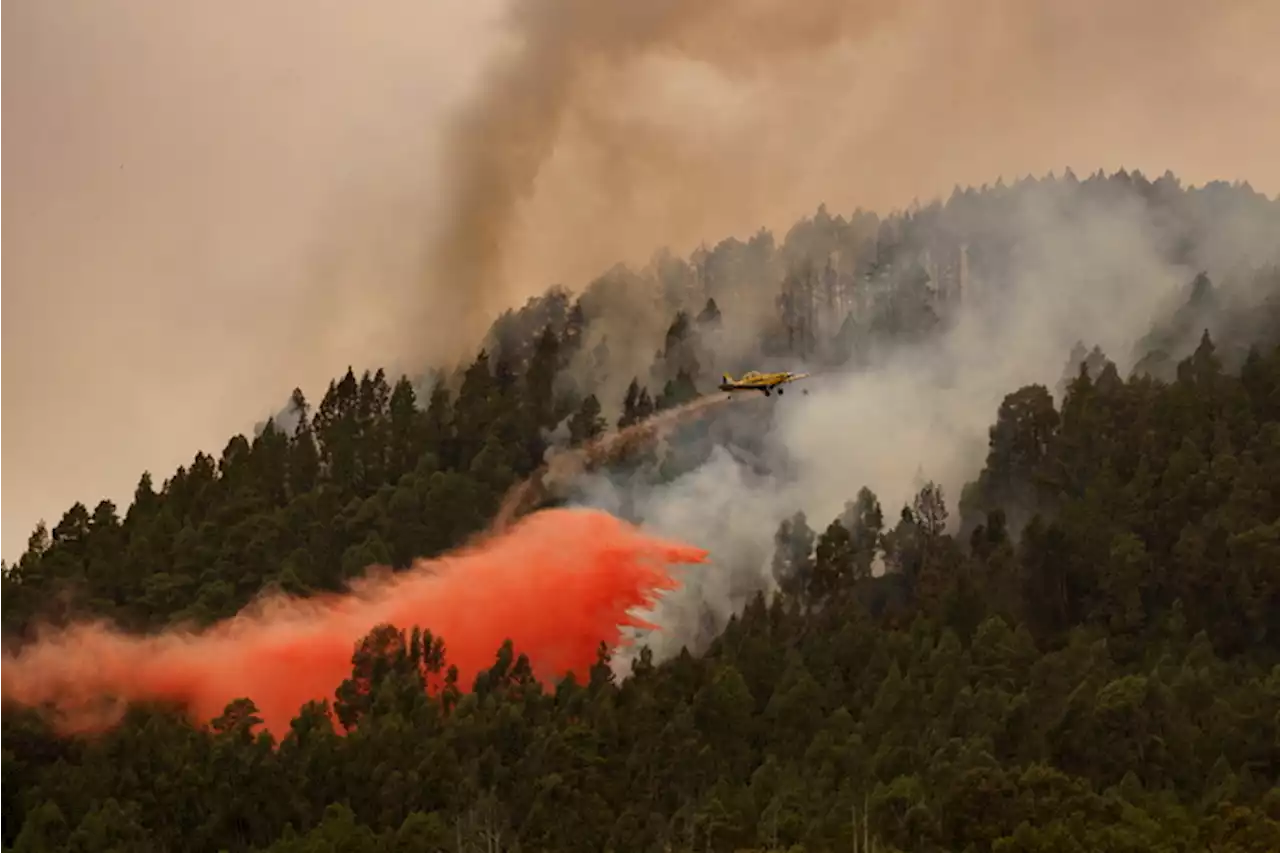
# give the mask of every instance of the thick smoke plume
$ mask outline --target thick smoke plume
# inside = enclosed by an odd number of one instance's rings
[[[216,718],[230,701],[246,696],[255,702],[266,728],[281,737],[304,702],[329,698],[350,672],[354,645],[377,624],[390,623],[405,630],[416,624],[445,640],[447,663],[458,667],[461,686],[469,687],[477,673],[490,666],[503,639],[511,638],[516,654],[527,654],[536,676],[546,681],[572,672],[582,677],[594,661],[600,642],[615,646],[621,639],[620,626],[647,627],[631,613],[677,585],[667,570],[674,564],[703,562],[707,554],[702,549],[651,537],[603,512],[551,509],[526,517],[501,536],[390,576],[370,576],[347,594],[307,599],[267,598],[233,618],[203,631],[172,630],[146,637],[125,635],[102,623],[84,624],[42,637],[17,653],[3,652],[3,701],[53,707],[61,730],[93,730],[116,723],[128,701],[162,700],[180,703],[200,722]]]
[[[460,120],[451,149],[456,178],[453,216],[440,233],[433,259],[433,275],[447,285],[464,319],[461,329],[472,338],[520,289],[505,278],[523,202],[533,199],[542,173],[563,143],[577,132],[593,151],[606,152],[619,172],[602,188],[624,207],[634,205],[636,168],[678,168],[680,141],[639,117],[613,113],[613,97],[625,95],[626,73],[652,61],[678,57],[744,82],[763,73],[765,65],[798,59],[848,38],[866,35],[895,11],[893,5],[876,2],[822,2],[803,6],[724,0],[696,3],[669,0],[647,3],[538,0],[513,4],[509,20],[517,43],[494,67],[484,89]]]
[[[1126,3],[1007,0],[955,3],[926,0],[818,0],[802,3],[731,0],[632,2],[624,0],[528,0],[509,7],[509,49],[499,54],[448,142],[445,159],[454,182],[449,218],[431,253],[432,310],[461,314],[452,343],[466,350],[495,312],[555,281],[584,281],[619,260],[633,262],[659,245],[687,251],[698,240],[786,224],[817,201],[882,209],[949,190],[952,185],[1063,167],[1170,167],[1192,179],[1247,177],[1274,188],[1280,176],[1268,151],[1280,144],[1280,122],[1270,107],[1280,69],[1264,35],[1280,28],[1280,6],[1240,0],[1211,4],[1141,0]]]
[[[998,270],[973,269],[955,303],[943,307],[944,326],[925,341],[873,350],[858,368],[824,371],[807,382],[808,393],[763,402],[769,414],[754,410],[736,432],[761,445],[747,454],[735,436],[734,420],[747,417],[747,409],[719,412],[730,431],[698,467],[674,479],[605,472],[587,473],[574,484],[576,502],[626,514],[658,532],[707,547],[714,563],[661,601],[650,618],[665,629],[647,639],[659,661],[687,646],[699,650],[758,591],[772,589],[771,560],[779,522],[803,510],[811,528],[820,534],[865,485],[879,496],[888,528],[896,523],[900,510],[929,479],[943,487],[954,530],[962,487],[977,477],[985,461],[989,431],[1004,396],[1031,382],[1059,390],[1064,374],[1076,374],[1070,357],[1075,344],[1098,345],[1126,376],[1144,355],[1135,345],[1176,306],[1187,301],[1191,283],[1201,271],[1218,283],[1280,261],[1280,202],[1239,190],[1236,215],[1210,214],[1195,226],[1190,251],[1179,242],[1183,226],[1168,221],[1161,209],[1098,178],[1086,190],[1072,177],[989,191],[987,203],[971,203],[962,196],[920,214],[926,233],[971,243],[974,249],[1010,246]],[[1209,320],[1196,319],[1175,358],[1189,354]],[[1257,305],[1266,294],[1240,291],[1241,305]],[[620,675],[630,671],[626,652],[614,658]],[[1217,328],[1218,343],[1238,345]],[[1227,190],[1202,190],[1204,200]]]

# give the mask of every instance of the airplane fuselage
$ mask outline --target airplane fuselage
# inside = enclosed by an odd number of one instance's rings
[[[769,397],[775,389],[781,395],[785,384],[808,376],[808,374],[797,374],[788,372],[766,373],[750,371],[735,381],[728,373],[723,375],[723,382],[718,386],[720,390],[728,392],[737,391],[758,391]]]

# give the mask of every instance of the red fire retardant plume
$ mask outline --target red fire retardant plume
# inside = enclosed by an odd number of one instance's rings
[[[150,636],[130,636],[102,623],[83,624],[43,636],[17,653],[3,652],[2,687],[4,701],[30,705],[52,704],[61,731],[91,731],[115,724],[129,701],[163,700],[180,702],[198,721],[212,720],[235,698],[250,697],[267,729],[281,738],[305,701],[328,699],[350,673],[353,648],[376,624],[389,623],[407,631],[416,624],[445,640],[447,663],[458,666],[461,687],[468,688],[478,672],[491,666],[504,639],[510,638],[543,681],[571,672],[584,677],[601,642],[615,647],[621,639],[620,626],[649,627],[627,611],[652,603],[657,593],[678,586],[667,570],[674,564],[704,562],[708,553],[695,547],[653,538],[609,514],[593,510],[554,509],[530,515],[503,534],[436,560],[421,560],[405,572],[362,579],[349,593],[304,599],[278,597],[262,601],[203,632],[173,630]]]

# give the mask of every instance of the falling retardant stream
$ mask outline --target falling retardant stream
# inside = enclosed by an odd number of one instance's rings
[[[580,447],[557,452],[531,476],[508,491],[490,527],[490,532],[502,532],[518,517],[548,497],[558,495],[578,477],[653,443],[679,425],[702,418],[733,400],[748,400],[752,395],[740,395],[736,398],[722,394],[700,397],[682,405],[659,412],[640,422],[619,430],[608,432]]]
[[[130,702],[157,701],[179,704],[198,722],[215,719],[233,699],[251,698],[266,729],[281,738],[306,701],[331,699],[340,683],[350,676],[355,647],[376,625],[389,623],[403,630],[419,626],[445,641],[446,665],[457,666],[460,686],[468,687],[479,672],[491,666],[503,641],[510,639],[516,652],[527,656],[536,676],[546,683],[571,672],[582,678],[595,661],[600,642],[612,648],[623,642],[622,628],[655,629],[632,612],[652,607],[658,595],[679,585],[670,572],[672,565],[705,563],[709,554],[701,548],[657,538],[608,513],[592,509],[547,509],[524,515],[541,500],[564,489],[574,478],[661,438],[676,426],[702,417],[730,400],[715,394],[663,412],[625,429],[610,432],[579,448],[558,452],[535,474],[509,491],[489,528],[469,544],[437,559],[420,560],[401,573],[373,572],[353,582],[348,592],[302,598],[277,595],[260,600],[231,618],[203,630],[174,628],[150,635],[130,635],[100,620],[43,632],[19,650],[0,652],[2,702],[45,708],[61,732],[92,732],[115,725]]]
[[[572,672],[581,676],[594,661],[600,643],[617,646],[623,626],[650,627],[629,611],[650,606],[658,594],[677,585],[668,570],[672,565],[704,562],[708,554],[701,549],[656,538],[607,513],[586,509],[552,509],[528,515],[504,531],[436,560],[421,560],[404,572],[365,577],[344,594],[305,598],[271,597],[204,631],[171,630],[148,636],[126,635],[103,623],[82,624],[41,636],[15,654],[3,651],[3,702],[50,708],[55,725],[64,732],[95,731],[115,724],[130,701],[166,701],[181,704],[195,720],[206,722],[218,716],[230,701],[246,696],[255,703],[265,727],[280,738],[306,701],[330,699],[350,672],[354,647],[375,625],[389,623],[406,630],[416,624],[444,639],[447,665],[457,666],[461,685],[469,686],[478,672],[491,666],[503,641],[510,638],[516,651],[527,655],[536,675],[545,681]]]

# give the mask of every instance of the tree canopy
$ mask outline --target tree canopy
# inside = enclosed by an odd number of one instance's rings
[[[993,417],[982,472],[955,497],[927,480],[905,506],[886,506],[870,488],[850,482],[846,508],[834,518],[779,518],[771,569],[776,589],[760,590],[709,645],[659,660],[642,647],[628,672],[616,673],[607,646],[586,676],[543,685],[508,643],[475,682],[425,689],[448,671],[448,641],[424,625],[372,625],[328,702],[304,706],[280,739],[258,729],[254,696],[237,698],[214,721],[191,721],[176,708],[134,705],[120,725],[96,736],[58,736],[36,710],[6,705],[3,716],[3,846],[16,851],[94,850],[781,851],[1275,851],[1280,845],[1280,275],[1259,267],[1220,285],[1197,275],[1170,316],[1155,318],[1126,377],[1100,349],[1070,352],[1061,384],[1011,388]],[[778,353],[857,368],[866,338],[908,346],[941,332],[961,299],[935,259],[960,239],[943,227],[950,206],[986,228],[963,236],[974,265],[997,279],[1009,188],[959,191],[945,205],[888,218],[816,216],[797,225],[778,248],[768,232],[661,263],[655,324],[620,310],[606,277],[575,299],[558,290],[502,317],[470,365],[423,388],[409,378],[349,370],[313,406],[301,390],[252,436],[234,436],[217,457],[202,452],[159,484],[143,473],[129,506],[75,503],[54,527],[38,526],[21,558],[2,573],[5,646],[29,641],[36,626],[98,615],[137,632],[228,618],[267,588],[302,596],[339,589],[372,564],[404,569],[416,557],[444,553],[484,526],[511,485],[532,474],[554,442],[586,443],[609,428],[630,426],[708,391],[726,352]],[[1234,193],[1243,209],[1257,203],[1247,187],[1184,190],[1171,175],[1152,183],[1134,175],[1032,182],[1063,193],[1122,191],[1181,212],[1192,239],[1204,193]],[[704,461],[716,434],[696,424],[653,454],[652,476],[669,478]],[[650,335],[643,357],[612,392],[630,322]],[[771,313],[745,351],[732,332],[758,300]]]

